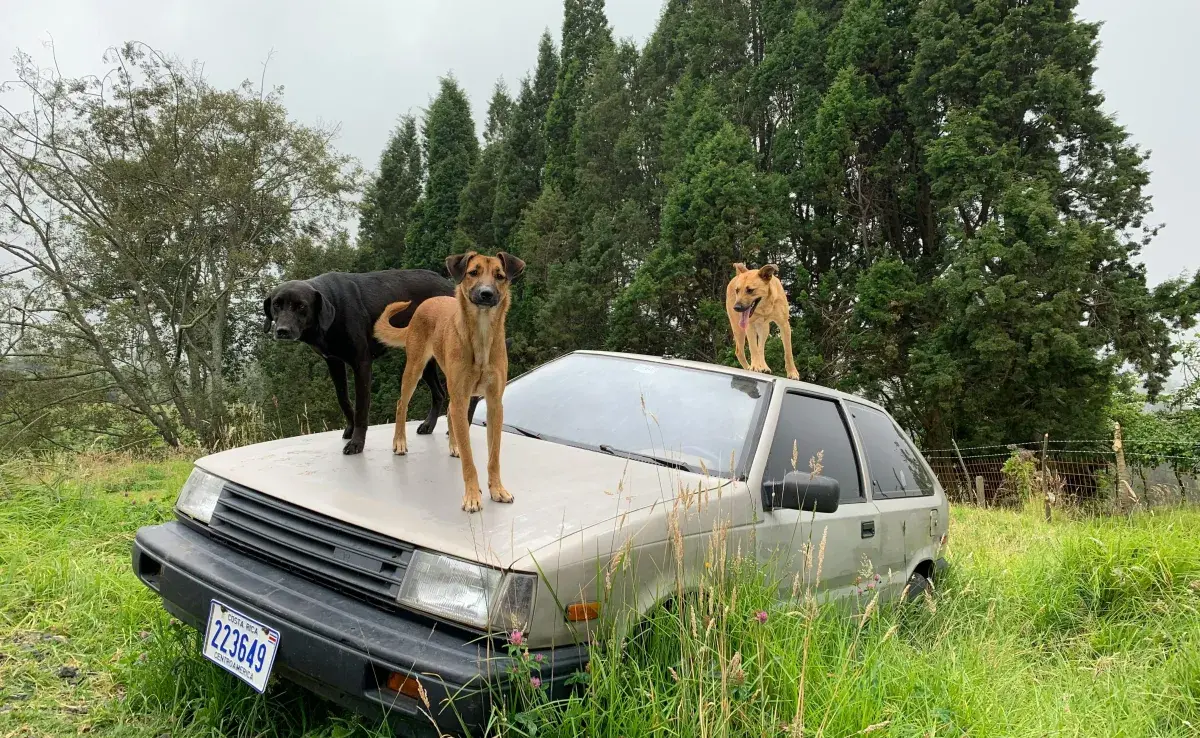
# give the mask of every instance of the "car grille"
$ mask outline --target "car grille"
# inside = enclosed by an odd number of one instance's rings
[[[412,546],[335,520],[232,483],[226,483],[208,526],[212,533],[239,548],[279,564],[298,573],[334,586],[354,596],[394,607],[397,595],[413,552]]]

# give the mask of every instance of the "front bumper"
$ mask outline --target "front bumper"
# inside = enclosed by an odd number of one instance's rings
[[[487,639],[471,641],[462,635],[381,609],[234,550],[177,521],[139,529],[133,547],[133,569],[141,581],[161,596],[166,610],[190,625],[202,630],[213,598],[280,631],[280,644],[275,663],[276,672],[323,697],[373,719],[416,718],[427,723],[423,704],[386,688],[386,674],[396,672],[418,678],[427,693],[439,730],[477,729],[488,721],[492,696],[502,689],[510,660],[490,649]],[[554,698],[570,690],[564,682],[587,662],[586,646],[571,646],[532,652],[543,656],[542,678]]]

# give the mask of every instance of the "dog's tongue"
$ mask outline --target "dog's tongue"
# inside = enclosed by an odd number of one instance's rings
[[[744,331],[748,326],[748,321],[750,316],[750,312],[751,311],[747,310],[740,313],[739,322]]]

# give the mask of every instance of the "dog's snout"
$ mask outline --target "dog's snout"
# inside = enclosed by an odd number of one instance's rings
[[[476,304],[492,306],[498,303],[498,292],[494,286],[488,285],[482,285],[474,290],[473,298]]]
[[[749,306],[741,304],[735,304],[734,309],[737,312],[743,312],[747,310]]]
[[[276,327],[274,334],[276,339],[283,340],[291,340],[293,337],[292,331],[288,328],[284,327]]]

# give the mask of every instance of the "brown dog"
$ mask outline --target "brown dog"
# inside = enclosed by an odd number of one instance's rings
[[[400,456],[407,453],[405,425],[408,407],[424,366],[432,356],[446,375],[449,400],[448,420],[451,456],[460,456],[465,487],[462,509],[470,513],[481,509],[482,497],[469,439],[468,405],[472,397],[485,397],[487,408],[488,470],[489,491],[492,501],[508,503],[514,500],[501,484],[499,454],[503,422],[502,395],[507,379],[507,354],[505,342],[505,318],[510,305],[509,284],[524,271],[524,261],[502,251],[495,258],[471,252],[446,258],[446,266],[457,285],[454,297],[432,297],[419,304],[406,329],[391,326],[390,317],[406,308],[409,302],[391,303],[375,322],[374,335],[384,345],[406,348],[407,358],[396,414],[393,451]]]
[[[764,349],[772,321],[779,326],[784,349],[787,376],[790,380],[799,378],[792,354],[789,304],[787,296],[778,277],[778,266],[769,263],[757,270],[749,270],[744,263],[734,263],[736,274],[727,286],[726,307],[733,333],[737,358],[743,369],[772,373],[765,359]],[[747,363],[743,347],[749,337],[751,361]]]

